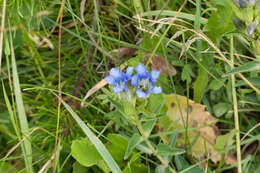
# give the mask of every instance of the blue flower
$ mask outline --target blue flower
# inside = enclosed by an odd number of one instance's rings
[[[128,67],[126,71],[126,73],[124,73],[117,68],[112,68],[110,71],[110,75],[106,77],[105,78],[106,82],[111,85],[114,85],[113,91],[116,93],[120,94],[120,92],[125,91],[127,93],[128,93],[127,82],[128,81],[131,79],[131,76],[133,72],[133,67]]]
[[[258,26],[258,22],[253,22],[249,24],[247,28],[248,33],[251,37]]]
[[[153,69],[150,75],[143,64],[141,64],[137,66],[136,69],[137,74],[132,77],[131,84],[135,86],[137,89],[136,93],[139,98],[145,98],[151,93],[153,93],[158,94],[162,92],[162,90],[160,87],[156,87],[155,85],[156,81],[160,74],[160,71],[154,70]]]

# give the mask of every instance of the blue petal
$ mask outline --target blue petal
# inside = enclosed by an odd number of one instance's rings
[[[116,85],[116,82],[112,76],[108,76],[106,77],[105,78],[106,82],[111,85]]]
[[[254,5],[255,1],[256,0],[249,0],[249,4]]]
[[[128,88],[125,82],[124,85],[124,89],[127,93],[128,92]]]
[[[154,80],[156,80],[160,75],[160,71],[154,70],[152,70],[151,74],[151,78]]]
[[[111,76],[116,80],[122,77],[122,74],[118,68],[112,68],[110,71],[110,76]]]
[[[252,22],[254,23],[249,24],[248,29],[247,27],[248,33],[251,37],[252,36],[254,32],[258,25],[256,22]]]
[[[134,69],[133,67],[128,67],[126,71],[126,76],[128,81],[130,79]]]
[[[117,86],[113,88],[113,90],[115,93],[119,93],[124,90],[123,89],[123,88]]]
[[[138,87],[138,75],[134,75],[131,80],[131,84],[135,86],[136,87]]]
[[[158,94],[162,92],[162,91],[161,87],[157,87],[155,86],[152,90],[153,93]]]
[[[138,89],[136,92],[137,96],[140,98],[146,98],[147,96],[148,95],[144,92]]]
[[[143,64],[139,64],[136,68],[136,70],[137,74],[142,76],[145,75],[146,71],[147,73],[145,66]]]

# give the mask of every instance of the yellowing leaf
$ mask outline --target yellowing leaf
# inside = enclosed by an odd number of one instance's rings
[[[205,154],[209,154],[212,161],[216,163],[216,162],[220,161],[221,157],[220,153],[213,147],[216,145],[216,140],[219,134],[219,128],[215,125],[217,121],[212,115],[204,110],[206,106],[198,104],[191,100],[189,100],[189,106],[187,106],[187,99],[186,97],[174,94],[169,95],[165,95],[165,103],[168,108],[167,116],[169,123],[165,118],[160,121],[160,126],[163,127],[163,130],[169,130],[169,128],[173,130],[180,129],[185,129],[187,117],[187,111],[188,113],[188,128],[197,128],[197,130],[189,130],[188,135],[189,143],[195,142],[192,147],[191,150],[192,155],[197,158],[202,158]],[[185,133],[182,133],[182,135],[179,135],[177,141],[178,146],[181,147],[185,145]],[[237,162],[231,155],[226,155],[224,159],[226,164],[233,164]]]

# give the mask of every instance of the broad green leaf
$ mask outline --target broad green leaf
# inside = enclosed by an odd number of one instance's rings
[[[94,165],[98,164],[99,161],[103,159],[102,158],[98,152],[93,144],[87,139],[83,139],[79,140],[75,140],[72,142],[71,149],[72,156],[81,164],[87,167],[90,167]]]
[[[124,158],[125,160],[129,157],[136,146],[142,142],[142,139],[140,135],[136,133],[134,134],[133,134],[129,141],[127,149],[125,153]]]
[[[216,117],[219,117],[223,115],[229,110],[232,108],[230,104],[226,103],[219,103],[213,106],[213,111]]]
[[[260,63],[258,62],[250,62],[246,63],[240,66],[235,68],[223,75],[221,76],[226,77],[230,75],[243,72],[258,71],[260,70]]]
[[[214,12],[210,17],[208,21],[207,27],[209,31],[208,36],[215,42],[219,42],[219,41],[223,35],[224,34],[231,31],[235,29],[232,19],[234,16],[232,10],[229,9],[231,8],[221,6],[217,6],[217,11]]]
[[[156,154],[163,156],[173,156],[183,154],[185,153],[185,150],[176,148],[173,148],[166,144],[158,144],[157,147],[157,152]]]
[[[109,168],[110,168],[112,172],[116,173],[120,173],[122,172],[120,168],[111,155],[103,144],[95,135],[86,125],[80,118],[72,109],[69,105],[62,100],[62,103],[64,106],[72,116],[77,123],[83,131],[84,132],[95,147],[104,160],[107,164]]]
[[[73,163],[73,172],[71,173],[86,173],[88,170],[88,168],[83,166],[80,164],[79,165],[79,161],[78,163],[77,161]]]
[[[124,160],[124,156],[127,149],[128,144],[128,140],[124,137],[122,135],[116,134],[108,134],[107,138],[109,142],[107,144],[106,142],[106,147],[112,156],[118,164],[121,168],[122,167],[125,161]]]

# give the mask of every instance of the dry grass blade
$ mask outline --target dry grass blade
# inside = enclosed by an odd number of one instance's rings
[[[195,38],[190,39],[186,42],[184,47],[182,49],[179,57],[181,58],[183,56],[184,52],[188,50],[193,43],[198,40],[202,38],[199,37],[195,37]]]
[[[169,25],[178,26],[176,27],[181,27],[183,29],[187,29],[185,30],[190,31],[194,33],[199,37],[208,43],[215,51],[215,52],[219,54],[223,61],[227,63],[231,68],[232,66],[232,64],[218,48],[207,36],[202,33],[196,31],[192,29],[186,28],[183,26],[178,25],[171,23],[166,23]],[[250,87],[256,92],[259,94],[260,94],[260,90],[257,88],[248,80],[240,73],[238,73],[239,77],[247,83],[249,87]],[[140,20],[148,21],[151,22],[155,22],[160,23],[160,22],[148,19],[140,18]],[[140,28],[136,28],[138,29],[151,34],[154,33],[151,31],[147,31],[146,29]]]
[[[89,90],[83,99],[81,103],[81,107],[84,107],[84,102],[85,102],[87,98],[100,89],[104,87],[107,83],[104,79],[102,80]]]

